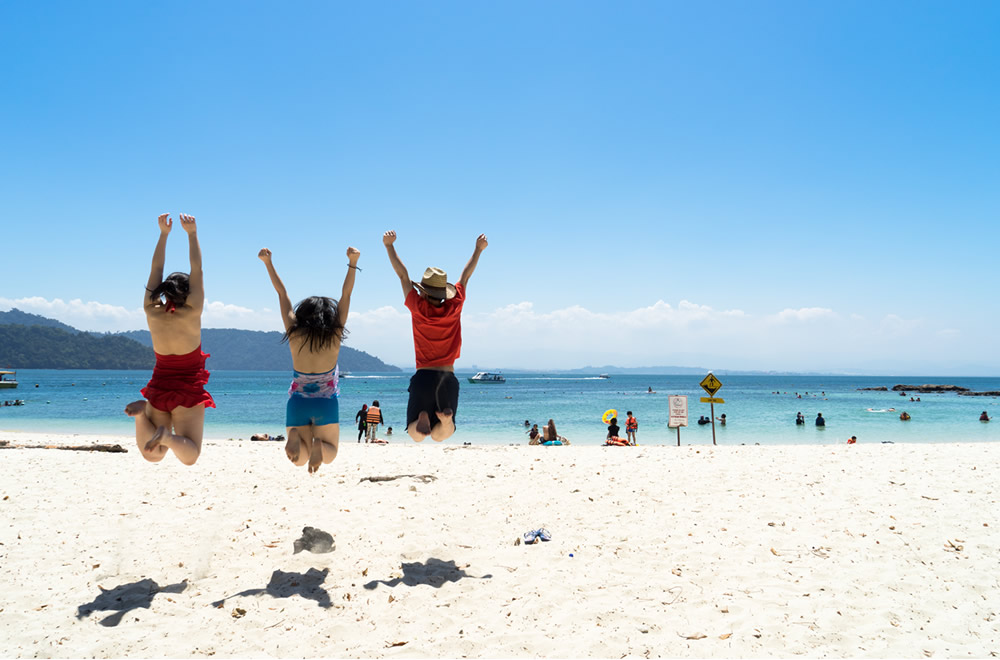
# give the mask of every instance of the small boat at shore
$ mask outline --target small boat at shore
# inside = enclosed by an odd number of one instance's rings
[[[468,382],[475,384],[494,384],[505,383],[506,381],[505,377],[501,374],[497,373],[483,372],[479,372],[473,376],[468,378]]]
[[[18,383],[16,380],[16,371],[0,370],[0,389],[12,389],[18,387]]]

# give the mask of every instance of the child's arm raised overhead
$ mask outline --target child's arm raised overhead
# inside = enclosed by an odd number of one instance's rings
[[[477,238],[473,255],[463,270],[459,282],[463,288],[467,287],[468,281],[471,277],[478,263],[479,258],[482,252],[488,245],[486,234],[480,234]]]
[[[294,320],[294,314],[292,309],[292,305],[284,285],[277,273],[272,262],[272,252],[267,248],[263,248],[259,251],[258,256],[264,263],[267,269],[272,284],[278,294],[280,311],[284,327],[286,331],[290,328]]]
[[[160,231],[160,235],[154,251],[149,278],[146,287],[143,306],[145,308],[152,306],[154,302],[151,298],[151,293],[163,282],[163,273],[165,261],[165,251],[167,239],[172,227],[173,222],[168,213],[158,215],[158,224]]]
[[[385,246],[392,266],[395,272],[400,279],[405,299],[413,288],[412,282],[405,267],[397,255],[394,245],[396,238],[396,232],[391,230],[385,232],[383,236],[383,243]]]
[[[353,247],[347,248],[347,256],[349,261],[340,299],[337,306],[341,327],[346,327],[352,293],[354,287],[357,268],[357,263],[360,256],[360,251]]]
[[[203,308],[205,296],[201,252],[197,236],[196,219],[192,216],[180,213],[179,217],[183,230],[188,233],[189,243],[189,258],[190,264],[189,293],[186,302],[200,312]]]

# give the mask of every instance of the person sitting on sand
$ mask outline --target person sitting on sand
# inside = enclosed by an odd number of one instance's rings
[[[293,308],[286,290],[273,265],[272,252],[264,247],[257,255],[265,265],[272,284],[278,296],[281,316],[285,331],[281,341],[288,343],[293,362],[293,377],[286,406],[286,456],[296,466],[308,465],[308,473],[315,473],[323,463],[329,464],[336,458],[339,446],[339,376],[337,367],[340,348],[347,331],[346,326],[360,251],[350,246],[346,252],[348,266],[339,302],[327,297],[315,296],[303,299]]]
[[[540,443],[541,432],[539,430],[537,424],[534,424],[528,432],[529,440],[529,445],[536,445]]]
[[[858,441],[857,440],[856,436],[852,436],[847,440],[847,444],[854,444]]]
[[[620,434],[620,428],[617,423],[617,418],[613,417],[610,422],[607,432],[607,439],[615,438],[619,438]]]
[[[411,313],[417,371],[410,379],[406,422],[407,432],[414,441],[420,442],[428,436],[439,443],[454,434],[460,384],[454,374],[454,363],[461,353],[461,315],[466,296],[466,287],[488,242],[485,233],[478,236],[473,253],[456,284],[448,283],[445,270],[432,267],[426,269],[420,283],[413,282],[393,247],[397,237],[395,231],[386,231],[382,238],[391,264],[402,285],[406,306]]]
[[[200,454],[203,436],[205,408],[215,406],[214,400],[204,388],[210,378],[204,364],[209,355],[201,351],[201,317],[205,298],[201,255],[195,217],[183,214],[179,216],[182,228],[188,234],[190,274],[174,272],[163,280],[166,243],[174,222],[167,213],[158,216],[160,234],[154,253],[143,305],[156,359],[152,376],[146,387],[141,390],[144,399],[129,403],[124,412],[135,420],[137,446],[142,456],[149,462],[160,462],[170,449],[184,465],[194,465]]]
[[[988,416],[987,411],[983,411],[979,419],[979,420],[983,422],[987,422],[991,420],[992,419]]]
[[[558,435],[553,419],[550,419],[543,432],[543,438],[542,445],[560,443],[568,446],[569,442],[565,437]]]

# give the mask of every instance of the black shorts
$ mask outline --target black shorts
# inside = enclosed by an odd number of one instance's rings
[[[439,420],[435,413],[450,408],[457,418],[457,411],[459,395],[459,381],[452,372],[429,369],[419,369],[411,378],[408,390],[409,396],[407,411],[407,427],[418,419],[420,412],[427,412],[429,416],[432,427],[438,424]]]

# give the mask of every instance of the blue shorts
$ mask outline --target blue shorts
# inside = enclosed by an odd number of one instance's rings
[[[339,400],[336,396],[328,398],[322,397],[311,398],[293,395],[288,398],[286,409],[286,427],[307,426],[311,425],[318,426],[333,424],[339,424]]]

